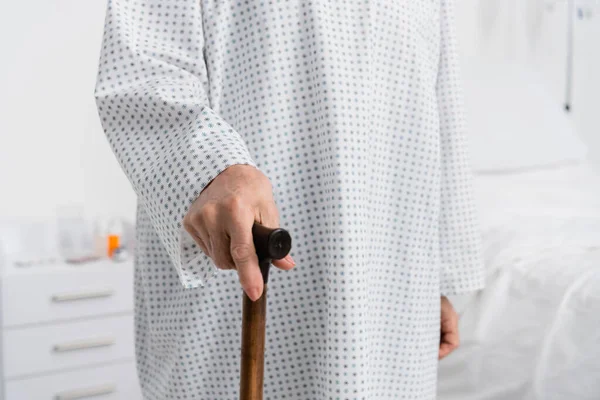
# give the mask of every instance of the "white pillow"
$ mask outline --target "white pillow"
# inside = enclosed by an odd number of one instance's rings
[[[480,62],[476,67],[472,64],[468,74],[464,78],[465,100],[471,157],[473,168],[475,172],[507,172],[539,167],[544,167],[585,160],[587,153],[586,147],[576,134],[572,123],[559,100],[549,94],[539,76],[534,70],[518,64],[505,63],[503,65]]]

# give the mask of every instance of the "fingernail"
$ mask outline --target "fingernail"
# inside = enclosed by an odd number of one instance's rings
[[[258,300],[259,299],[261,295],[260,290],[259,288],[251,288],[253,289],[249,289],[249,293],[248,294],[251,300],[254,301]]]
[[[288,254],[284,259],[285,260],[293,266],[297,265],[296,264],[292,257]]]

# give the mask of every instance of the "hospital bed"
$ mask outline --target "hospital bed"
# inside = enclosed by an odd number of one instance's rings
[[[452,297],[460,316],[461,348],[440,363],[439,400],[600,400],[600,178],[590,165],[582,163],[507,175],[477,175],[476,191],[480,209],[486,267],[486,289],[479,293]]]
[[[535,85],[535,75],[522,71],[491,72],[498,82],[480,77],[467,84],[466,89],[475,177],[475,189],[483,238],[486,269],[486,288],[480,292],[450,297],[460,315],[461,346],[451,355],[440,362],[438,400],[600,400],[600,167],[589,160],[588,151],[573,131],[568,115],[560,112],[560,103],[543,93],[542,85]]]

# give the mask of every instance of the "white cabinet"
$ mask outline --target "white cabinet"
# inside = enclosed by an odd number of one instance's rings
[[[66,400],[85,399],[142,400],[134,363],[133,277],[132,262],[120,263],[102,261],[77,266],[63,265],[18,268],[14,267],[7,268],[3,271],[0,289],[2,316],[2,378],[3,394],[0,398],[7,400]]]
[[[6,399],[31,400],[108,400],[141,399],[137,386],[137,379],[133,361],[108,366],[94,367],[67,372],[45,375],[27,379],[8,381],[6,385]]]
[[[111,317],[64,323],[7,330],[4,331],[4,375],[8,378],[17,378],[31,375],[81,367],[91,364],[105,363],[117,360],[130,360],[134,358],[133,345],[133,319],[131,315]]]
[[[133,298],[132,293],[133,277],[130,265],[116,263],[105,267],[97,267],[91,268],[84,266],[58,268],[52,271],[44,272],[45,267],[36,268],[42,271],[6,276],[3,283],[2,292],[2,298],[3,326],[8,327],[14,327],[29,324],[65,321],[78,318],[117,313],[131,312],[133,308]]]

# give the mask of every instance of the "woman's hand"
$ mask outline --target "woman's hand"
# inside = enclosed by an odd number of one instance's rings
[[[202,191],[190,208],[183,222],[184,227],[200,247],[213,261],[218,268],[225,270],[233,269],[237,270],[241,286],[253,302],[262,295],[264,285],[253,241],[252,230],[255,221],[270,228],[279,228],[279,214],[273,199],[272,186],[268,178],[258,169],[250,165],[241,164],[230,166],[213,179]],[[286,258],[273,261],[273,265],[285,270],[291,269],[296,265],[289,254]]]
[[[440,360],[447,356],[456,349],[459,345],[458,316],[451,303],[446,296],[441,296],[441,332],[439,354],[439,358]]]

